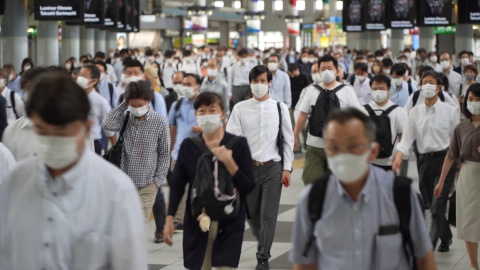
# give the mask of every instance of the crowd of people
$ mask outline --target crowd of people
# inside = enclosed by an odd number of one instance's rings
[[[476,176],[480,173],[480,96],[480,77],[471,52],[463,51],[456,55],[407,49],[395,54],[389,50],[354,50],[341,46],[296,50],[271,48],[267,50],[190,46],[186,48],[164,51],[152,48],[112,50],[69,58],[62,66],[36,67],[31,59],[24,59],[19,73],[11,63],[0,69],[0,269],[146,269],[145,225],[153,215],[156,228],[152,242],[173,245],[175,233],[183,232],[183,255],[185,269],[238,269],[246,221],[258,242],[256,270],[268,269],[274,239],[282,189],[290,186],[294,153],[305,152],[305,162],[301,178],[306,187],[300,196],[293,231],[290,259],[296,269],[436,269],[433,251],[448,252],[453,239],[450,224],[457,226],[458,239],[465,241],[472,269],[479,269],[477,254],[480,237],[480,185]],[[416,156],[420,194],[416,193],[407,175],[409,160]],[[169,185],[169,199],[165,198],[161,188]],[[425,212],[431,213],[431,225],[425,222]]]

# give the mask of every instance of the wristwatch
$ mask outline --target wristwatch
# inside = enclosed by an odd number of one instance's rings
[[[350,5],[348,9],[349,13],[349,17],[352,24],[359,24],[361,19],[361,5],[359,1],[360,0],[353,0]]]
[[[413,5],[413,1],[411,0],[394,0],[393,3],[393,7],[396,13],[398,19],[406,19],[408,15],[410,9]]]
[[[441,15],[443,8],[446,2],[451,1],[449,0],[426,0],[426,1],[428,4],[432,13],[432,15],[438,16]]]
[[[370,0],[369,4],[368,5],[368,11],[372,20],[372,22],[380,22],[383,14],[384,8],[383,0]]]

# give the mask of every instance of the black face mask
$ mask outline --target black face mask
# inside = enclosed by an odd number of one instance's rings
[[[427,55],[420,55],[420,59],[422,60],[426,60],[427,59]]]

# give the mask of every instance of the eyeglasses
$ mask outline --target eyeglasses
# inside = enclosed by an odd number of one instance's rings
[[[326,146],[325,148],[328,154],[331,155],[335,155],[341,153],[348,153],[352,154],[357,155],[361,154],[362,150],[363,150],[370,145],[367,143],[363,144],[354,144],[348,145],[345,149],[344,147],[330,146]]]

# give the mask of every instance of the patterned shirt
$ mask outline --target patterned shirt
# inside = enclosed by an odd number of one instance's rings
[[[131,114],[124,134],[123,154],[122,155],[121,168],[133,181],[139,190],[155,181],[157,186],[161,186],[166,177],[169,167],[169,160],[170,138],[168,122],[166,118],[150,110],[149,110],[144,121],[139,121],[139,119]],[[124,120],[125,111],[127,110],[127,105],[123,102],[119,107],[112,111],[103,122],[104,129],[117,132],[121,130]]]

